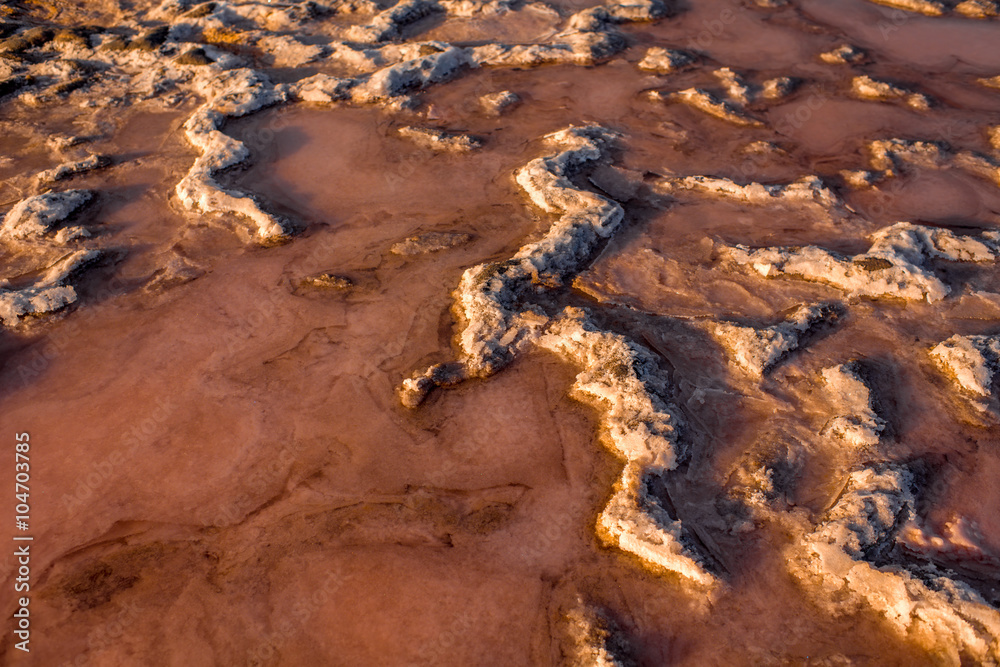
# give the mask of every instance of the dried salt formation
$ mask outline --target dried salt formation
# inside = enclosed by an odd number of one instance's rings
[[[480,98],[480,105],[486,113],[492,116],[499,116],[513,109],[521,103],[521,98],[515,93],[511,91],[501,91],[496,93],[486,94]]]
[[[52,169],[41,172],[35,177],[39,184],[45,184],[54,182],[109,166],[112,160],[109,157],[100,155],[93,155],[82,160],[62,164]]]
[[[850,215],[841,199],[816,176],[806,176],[789,184],[765,184],[754,182],[741,185],[729,179],[702,175],[695,175],[683,177],[663,178],[654,181],[655,189],[666,194],[688,191],[703,193],[755,206],[792,205],[814,205],[829,217],[842,218]]]
[[[431,128],[406,126],[398,129],[398,135],[417,144],[436,151],[451,152],[466,152],[480,148],[482,144],[481,140],[476,137],[466,134],[446,132]]]
[[[800,547],[792,547],[789,554],[790,571],[802,584],[824,596],[822,604],[831,615],[849,613],[863,604],[885,617],[886,624],[902,637],[930,652],[938,664],[959,665],[971,661],[988,664],[1000,660],[1000,614],[966,584],[943,575],[933,568],[911,568],[895,561],[893,551],[902,527],[913,519],[915,503],[914,477],[906,468],[890,465],[860,469],[850,474],[846,487],[835,504]]]
[[[929,16],[940,16],[944,14],[946,9],[945,5],[937,0],[868,0],[871,2],[889,7],[923,14]]]
[[[991,18],[1000,16],[1000,5],[994,0],[964,0],[957,2],[942,2],[938,0],[868,0],[871,2],[893,8],[912,12],[934,17],[943,16],[953,12],[961,16],[980,19]]]
[[[906,223],[898,223],[871,234],[872,246],[867,252],[848,258],[818,247],[749,249],[745,245],[727,248],[727,255],[738,264],[750,267],[764,277],[793,277],[830,284],[854,297],[892,298],[908,300],[925,300],[932,303],[948,295],[952,289],[934,274],[930,266],[931,260],[937,259],[959,262],[994,262],[1000,247],[1000,235],[996,232],[987,232],[978,237],[957,235],[946,229],[925,227]]]
[[[855,46],[847,44],[843,44],[829,51],[821,53],[819,57],[822,62],[829,64],[858,64],[864,61],[866,57],[865,51]]]
[[[616,623],[604,612],[578,600],[576,606],[565,613],[564,620],[566,627],[566,644],[562,649],[563,664],[584,666],[591,665],[606,667],[627,667],[637,664],[631,656],[632,650]]]
[[[223,133],[221,127],[225,119],[242,116],[287,99],[285,88],[276,87],[260,73],[247,69],[238,69],[220,73],[214,73],[202,81],[202,92],[208,99],[186,122],[184,127],[188,140],[203,152],[187,174],[176,186],[176,194],[185,207],[207,213],[236,213],[250,219],[256,226],[256,233],[261,240],[273,242],[287,236],[292,229],[288,223],[263,210],[251,195],[222,189],[214,179],[216,173],[240,163],[249,157],[249,151],[243,143]]]
[[[836,321],[839,311],[835,306],[828,304],[801,306],[791,313],[788,319],[769,327],[758,328],[723,322],[714,322],[707,324],[708,330],[729,353],[730,362],[755,378],[760,379],[789,354],[800,347],[807,338],[819,329]]]
[[[966,150],[955,152],[936,142],[916,141],[893,138],[892,139],[876,140],[869,143],[869,150],[871,154],[871,166],[875,169],[883,170],[882,176],[896,176],[899,169],[904,166],[914,166],[928,168],[954,166],[970,174],[1000,185],[1000,162],[989,156]]]
[[[654,90],[650,95],[654,101],[683,103],[721,120],[743,127],[764,127],[763,122],[750,116],[731,104],[720,99],[710,92],[702,89],[690,88],[678,92],[668,93]]]
[[[698,58],[688,52],[660,47],[652,47],[647,50],[645,56],[637,65],[641,69],[659,74],[667,74],[682,70],[696,63]]]
[[[468,243],[472,238],[469,234],[454,232],[431,232],[410,237],[393,245],[390,251],[394,254],[408,256],[425,254],[437,252]]]
[[[79,211],[93,199],[93,193],[88,190],[68,190],[68,191],[48,193],[30,197],[19,202],[7,213],[0,228],[0,237],[6,240],[23,240],[44,237],[58,224],[68,219]]]
[[[955,335],[940,343],[930,350],[931,357],[956,383],[961,391],[967,395],[979,409],[996,408],[994,385],[995,374],[1000,368],[1000,336],[975,335],[971,336]]]
[[[602,429],[611,449],[627,462],[611,500],[598,518],[598,533],[604,540],[634,554],[652,567],[676,573],[704,586],[713,586],[716,581],[690,547],[679,520],[672,520],[658,500],[647,491],[647,476],[660,474],[677,467],[677,422],[666,403],[670,387],[660,375],[656,359],[650,351],[618,335],[598,330],[581,310],[567,308],[538,341],[540,347],[551,350],[582,368],[573,387],[573,393],[579,400],[593,404],[602,414]]]
[[[839,414],[829,421],[824,428],[825,433],[842,440],[852,447],[871,447],[879,444],[880,436],[885,427],[885,422],[874,410],[874,399],[871,388],[862,376],[860,365],[857,361],[823,369],[822,375],[832,408]]]
[[[911,108],[924,111],[930,108],[931,101],[928,97],[892,83],[873,79],[866,75],[854,77],[852,84],[852,91],[854,95],[861,99],[879,101],[902,101]]]
[[[40,315],[54,312],[77,301],[77,295],[73,286],[65,284],[71,277],[100,258],[100,252],[95,250],[78,250],[70,253],[51,266],[28,286],[17,289],[8,289],[9,281],[0,281],[0,318],[6,326],[15,326],[21,318],[28,315]]]
[[[548,349],[581,366],[573,392],[602,411],[602,428],[613,451],[627,462],[610,503],[598,519],[599,535],[623,550],[635,554],[652,567],[677,573],[707,587],[716,581],[686,544],[680,523],[672,518],[647,491],[645,478],[676,467],[676,419],[666,406],[667,384],[658,373],[654,355],[619,335],[597,329],[582,310],[568,309],[552,320],[530,302],[531,295],[558,285],[583,267],[601,241],[609,237],[621,223],[623,211],[617,202],[573,186],[568,176],[586,165],[604,160],[617,135],[598,126],[565,129],[546,138],[550,143],[565,149],[556,155],[534,159],[516,173],[516,181],[540,209],[560,215],[541,239],[521,247],[510,260],[468,268],[455,293],[455,311],[463,325],[458,344],[463,354],[461,364],[438,364],[403,381],[399,394],[404,405],[415,408],[433,387],[453,385],[466,377],[488,377],[510,363],[517,354],[533,344]]]

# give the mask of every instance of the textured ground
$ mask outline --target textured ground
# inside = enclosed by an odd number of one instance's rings
[[[0,648],[5,664],[62,665],[548,664],[731,665],[956,665],[1000,663],[1000,238],[1000,8],[992,0],[535,2],[518,0],[74,1],[0,2],[0,414],[5,438],[31,433],[32,652],[19,651],[7,627]],[[17,607],[15,557],[5,556],[0,602],[9,617]]]

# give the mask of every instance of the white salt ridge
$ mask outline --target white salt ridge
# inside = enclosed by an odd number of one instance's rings
[[[842,290],[855,297],[889,298],[935,302],[948,295],[951,289],[937,277],[929,266],[931,259],[971,262],[985,262],[994,261],[1000,248],[1000,232],[987,232],[980,236],[958,236],[949,230],[902,223],[898,223],[875,232],[869,238],[874,242],[866,253],[848,257],[814,246],[791,248],[765,248],[753,250],[745,246],[731,246],[724,251],[738,264],[751,267],[763,277],[792,277],[825,283]]]
[[[691,88],[671,93],[655,91],[649,94],[653,100],[667,102],[678,102],[683,103],[721,120],[745,127],[764,127],[762,122],[744,113],[733,105],[721,100],[711,93],[705,90],[696,88]]]
[[[584,604],[582,600],[577,599],[576,606],[566,612],[565,618],[569,643],[568,651],[569,655],[562,656],[569,660],[568,664],[584,666],[585,665],[608,667],[626,667],[636,664],[629,655],[630,651],[616,624],[601,611]]]
[[[855,77],[852,81],[852,94],[861,99],[879,101],[902,101],[909,107],[919,110],[926,110],[930,108],[931,101],[927,96],[889,82],[877,80],[865,75]]]
[[[291,36],[285,35],[269,35],[258,40],[256,46],[272,56],[272,64],[276,67],[299,67],[321,58],[326,52],[326,47],[316,44],[306,44]]]
[[[517,351],[527,346],[549,319],[540,311],[521,304],[523,297],[546,283],[560,282],[564,276],[579,269],[601,240],[610,236],[623,217],[623,211],[617,203],[594,193],[577,189],[568,179],[569,173],[602,159],[617,135],[601,126],[570,127],[546,137],[548,143],[566,149],[555,155],[533,160],[516,173],[516,181],[542,210],[562,214],[539,241],[525,245],[509,260],[478,265],[466,270],[454,295],[454,309],[463,324],[459,345],[463,355],[461,375],[482,377],[490,375],[509,363]],[[442,366],[436,366],[403,381],[401,400],[407,405],[418,405],[433,387],[459,381],[455,370]]]
[[[1000,16],[1000,4],[995,0],[965,0],[955,5],[955,12],[962,15],[973,18],[990,18]]]
[[[511,110],[521,103],[521,98],[514,92],[506,90],[484,95],[480,99],[480,105],[487,114],[494,117],[499,116]]]
[[[820,54],[819,57],[822,62],[829,64],[856,64],[865,60],[866,56],[865,52],[861,49],[852,45],[847,44],[843,44],[829,51]]]
[[[93,155],[81,160],[73,162],[64,163],[54,168],[40,172],[36,177],[38,183],[43,184],[55,182],[77,175],[106,167],[111,164],[110,158],[102,155]]]
[[[944,14],[946,10],[946,6],[937,0],[869,0],[869,2],[897,9],[919,13],[929,16],[940,16]]]
[[[709,322],[706,328],[730,354],[729,361],[753,377],[760,379],[790,353],[799,348],[805,338],[823,326],[831,323],[838,318],[838,310],[831,304],[801,305],[784,321],[769,327],[754,327],[725,322]]]
[[[417,144],[436,151],[447,152],[468,152],[480,148],[482,144],[481,140],[476,137],[466,134],[446,132],[438,129],[421,127],[405,126],[396,130],[400,136]]]
[[[654,354],[621,336],[596,328],[582,310],[569,308],[552,320],[537,308],[525,304],[527,297],[548,285],[557,285],[583,267],[601,242],[618,228],[624,215],[620,205],[600,195],[574,187],[568,176],[582,167],[603,161],[618,135],[599,126],[570,127],[545,138],[563,151],[533,160],[516,172],[516,181],[541,210],[561,215],[538,241],[524,245],[510,260],[468,268],[455,292],[455,311],[463,325],[458,341],[463,356],[459,364],[438,364],[403,381],[399,392],[402,403],[415,408],[433,387],[453,385],[468,377],[488,377],[508,364],[518,353],[534,345],[554,352],[582,367],[573,389],[574,395],[602,410],[602,431],[612,450],[628,463],[611,501],[598,520],[599,531],[605,540],[637,556],[651,566],[675,572],[703,585],[714,585],[715,579],[683,543],[680,523],[672,519],[647,492],[642,478],[676,467],[676,420],[664,400],[669,387],[659,375]]]
[[[472,66],[469,50],[448,46],[442,50],[424,56],[385,67],[364,78],[352,88],[350,93],[353,101],[361,103],[372,103],[385,101],[426,87],[431,84],[438,83],[452,79],[461,71]]]
[[[347,31],[348,40],[367,43],[375,43],[397,38],[404,27],[432,14],[444,10],[435,0],[404,0],[375,16],[369,24],[353,26]]]
[[[600,330],[590,322],[585,311],[567,307],[537,341],[539,347],[552,351],[582,368],[572,388],[575,397],[596,407],[601,413],[602,433],[613,452],[627,462],[610,502],[598,517],[598,532],[602,539],[639,558],[655,568],[677,573],[703,586],[714,586],[718,581],[705,568],[696,554],[684,546],[681,522],[671,518],[656,499],[648,494],[645,482],[647,476],[675,469],[677,461],[677,420],[664,400],[670,386],[659,374],[657,361],[652,352],[620,335]]]
[[[750,205],[796,204],[814,204],[833,215],[848,215],[843,202],[818,176],[806,176],[794,182],[785,184],[764,184],[753,182],[742,185],[730,179],[703,175],[693,175],[682,177],[670,177],[658,179],[653,185],[657,190],[667,193],[675,193],[681,191],[691,191],[704,193]]]
[[[390,250],[395,255],[411,256],[436,252],[458,246],[469,242],[472,238],[469,234],[456,232],[428,232],[428,233],[412,236],[394,244]]]
[[[903,165],[931,168],[953,166],[1000,186],[1000,161],[995,158],[968,150],[953,152],[939,143],[892,138],[872,141],[868,146],[871,156],[871,166],[875,169],[883,170],[886,176],[895,176],[899,168]]]
[[[6,326],[15,326],[21,317],[28,315],[39,315],[53,312],[73,303],[77,300],[76,290],[70,285],[64,285],[65,281],[73,274],[98,260],[101,252],[94,250],[79,250],[71,253],[53,265],[39,278],[32,285],[18,289],[7,289],[5,281],[0,281],[0,318]]]
[[[958,385],[960,389],[979,399],[994,399],[994,378],[1000,367],[1000,335],[976,335],[964,336],[956,334],[932,348],[929,353],[934,360]],[[974,404],[981,409],[987,408],[987,402],[975,400]]]
[[[831,616],[851,613],[860,605],[871,606],[901,638],[935,654],[935,664],[960,666],[972,660],[981,664],[995,664],[1000,658],[1000,614],[967,585],[943,576],[918,578],[899,564],[876,565],[895,545],[901,527],[912,520],[915,505],[913,475],[907,470],[893,464],[852,472],[841,496],[814,531],[805,537],[803,546],[792,547],[789,560],[790,572],[804,584],[826,595],[826,605]]]
[[[94,194],[88,190],[66,190],[68,191],[47,193],[30,197],[19,202],[6,214],[0,227],[0,238],[22,240],[41,237],[51,231],[56,224],[67,219],[92,200]]]
[[[673,73],[694,64],[698,58],[686,52],[659,47],[650,47],[644,57],[637,65],[641,69],[661,74]]]
[[[728,67],[724,67],[712,72],[715,76],[725,88],[729,99],[742,105],[748,104],[757,96],[751,85],[745,78]]]
[[[187,140],[203,153],[174,189],[178,198],[186,208],[207,213],[235,213],[250,219],[256,226],[257,237],[265,241],[272,241],[286,236],[291,232],[288,223],[262,209],[251,195],[222,188],[213,178],[216,173],[239,164],[249,157],[250,151],[242,142],[223,133],[221,128],[227,118],[239,117],[286,100],[287,93],[284,87],[276,87],[261,73],[248,69],[239,69],[223,72],[214,72],[200,79],[201,91],[208,100],[183,124]]]
[[[823,432],[840,439],[855,448],[866,446],[871,447],[879,443],[881,434],[885,427],[885,421],[876,414],[871,389],[859,373],[859,365],[855,362],[822,369],[822,375],[829,398],[829,403],[833,409],[841,413],[828,422]]]

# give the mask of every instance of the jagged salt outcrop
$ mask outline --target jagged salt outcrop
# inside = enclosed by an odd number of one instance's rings
[[[939,367],[954,380],[960,389],[969,396],[975,406],[983,411],[991,406],[996,407],[994,387],[996,374],[1000,369],[1000,335],[975,335],[963,336],[957,334],[931,348],[930,355]]]
[[[649,96],[655,101],[684,103],[709,115],[741,127],[764,127],[763,122],[750,116],[731,104],[720,99],[710,92],[699,88],[690,88],[675,92],[652,91]]]
[[[478,138],[467,134],[447,132],[433,128],[405,126],[397,130],[400,136],[424,147],[443,152],[468,152],[482,147],[482,141]]]
[[[995,664],[1000,658],[1000,614],[970,587],[933,570],[908,568],[893,552],[901,527],[914,520],[915,482],[911,472],[897,465],[881,465],[852,472],[840,497],[813,532],[805,536],[803,543],[789,548],[789,571],[807,589],[817,592],[831,616],[850,613],[865,605],[883,616],[888,626],[902,638],[932,653],[937,664],[957,666],[972,661],[981,664]]]
[[[830,405],[838,414],[829,421],[823,429],[824,433],[840,439],[855,448],[864,446],[871,447],[878,444],[886,423],[876,412],[874,399],[871,388],[863,376],[862,366],[856,361],[823,369],[822,374]]]
[[[651,47],[646,52],[642,60],[638,62],[638,67],[644,70],[662,74],[672,73],[693,65],[697,60],[695,56],[687,52],[659,47]]]
[[[452,364],[438,364],[403,381],[399,395],[405,406],[416,407],[433,387],[451,385],[469,377],[488,377],[508,364],[521,352],[533,346],[549,350],[581,367],[572,391],[580,399],[594,404],[601,412],[602,430],[611,449],[627,463],[608,506],[598,518],[598,530],[604,540],[637,556],[652,567],[677,573],[707,587],[717,582],[685,540],[680,522],[670,516],[648,489],[648,480],[677,466],[676,419],[667,406],[668,385],[659,373],[654,353],[620,335],[598,329],[583,310],[568,308],[552,319],[530,298],[559,284],[583,268],[601,242],[618,228],[624,215],[620,204],[603,196],[577,188],[568,178],[580,168],[605,160],[618,134],[597,126],[571,127],[548,136],[546,141],[562,149],[559,153],[533,160],[516,172],[516,181],[539,208],[560,216],[538,240],[523,246],[508,260],[472,267],[465,272],[455,293],[454,310],[462,325],[458,338],[461,360]]]
[[[70,253],[52,265],[30,285],[16,289],[9,289],[7,281],[0,281],[0,318],[6,326],[15,326],[23,316],[45,314],[53,312],[73,303],[77,300],[77,294],[73,286],[65,284],[74,274],[97,261],[102,254],[96,250],[78,250]]]
[[[702,586],[712,587],[718,583],[694,549],[690,547],[680,521],[672,518],[647,486],[649,478],[676,468],[678,455],[677,420],[665,401],[670,387],[661,376],[655,356],[647,349],[619,335],[599,330],[581,309],[567,308],[538,340],[539,347],[552,351],[580,367],[572,392],[579,400],[593,404],[601,413],[602,432],[612,451],[625,460],[626,464],[612,497],[598,518],[598,533],[604,541],[635,555],[654,568],[678,574]]]
[[[111,164],[111,159],[103,155],[92,155],[82,160],[61,164],[54,168],[40,172],[36,177],[36,181],[40,184],[46,184],[62,180],[77,175],[104,168]]]
[[[864,61],[866,57],[865,52],[861,49],[852,45],[847,44],[843,44],[831,50],[820,54],[819,59],[823,62],[829,64],[857,64]]]
[[[480,106],[488,115],[496,117],[501,115],[511,110],[521,103],[521,97],[511,91],[504,90],[494,93],[486,94],[479,98]]]
[[[0,238],[7,240],[23,240],[41,237],[50,232],[56,224],[64,221],[79,211],[93,199],[93,191],[77,189],[58,192],[52,192],[29,197],[17,203],[4,217],[0,232]]]
[[[865,75],[855,77],[852,81],[852,93],[860,99],[878,101],[902,101],[911,108],[919,110],[926,110],[930,108],[932,102],[927,96],[889,82],[877,80]]]
[[[792,352],[800,347],[807,338],[821,328],[838,320],[840,309],[831,304],[802,305],[795,309],[787,319],[773,326],[760,328],[725,322],[711,322],[706,325],[708,330],[729,353],[730,362],[758,380]]]
[[[566,645],[562,652],[563,664],[578,665],[591,665],[605,667],[629,667],[636,664],[631,655],[631,648],[625,640],[618,625],[603,611],[586,604],[581,599],[577,599],[575,606],[565,612],[564,620],[566,624]]]
[[[814,205],[831,217],[843,218],[849,215],[842,200],[818,176],[805,176],[791,183],[779,184],[764,184],[751,181],[742,186],[731,179],[704,175],[692,175],[681,177],[665,177],[656,180],[653,185],[656,190],[666,193],[674,193],[686,191],[700,192],[750,205],[771,205],[778,204],[801,205]]]
[[[949,230],[903,223],[898,223],[877,231],[869,237],[873,243],[867,252],[849,258],[815,246],[791,248],[765,248],[752,250],[744,246],[731,246],[724,251],[738,264],[750,267],[764,277],[792,277],[825,283],[842,290],[855,297],[891,298],[935,302],[949,295],[950,289],[928,266],[933,259],[969,262],[994,262],[1000,249],[1000,232],[986,232],[979,236],[959,236]]]
[[[444,11],[441,5],[433,0],[403,0],[395,5],[377,14],[369,24],[353,26],[347,31],[348,39],[356,42],[371,43],[378,43],[399,37],[402,29],[406,26],[434,13]]]
[[[288,93],[284,87],[274,85],[261,73],[246,68],[222,72],[213,72],[202,79],[202,92],[208,99],[184,124],[185,134],[189,142],[202,152],[188,172],[176,186],[175,191],[180,201],[186,208],[207,213],[236,213],[250,219],[256,226],[257,235],[261,240],[271,242],[290,235],[290,224],[263,210],[252,195],[222,188],[214,179],[214,174],[239,164],[249,157],[249,150],[242,142],[223,133],[221,128],[227,118],[243,116],[270,105],[286,101]]]
[[[896,176],[901,167],[912,166],[927,168],[935,168],[951,166],[956,167],[972,175],[1000,186],[1000,160],[973,151],[965,150],[954,152],[941,143],[897,138],[873,140],[868,146],[871,156],[871,166],[875,169],[884,170],[884,176]]]

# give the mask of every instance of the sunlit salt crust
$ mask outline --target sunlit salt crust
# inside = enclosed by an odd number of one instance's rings
[[[21,240],[41,237],[47,234],[58,224],[66,220],[79,211],[93,199],[93,191],[77,189],[32,196],[20,201],[6,214],[0,227],[0,238],[7,240]]]
[[[584,267],[601,242],[613,234],[623,219],[622,206],[610,199],[574,186],[568,176],[582,168],[605,160],[618,135],[599,126],[564,129],[547,137],[547,142],[561,152],[533,160],[516,172],[515,179],[536,206],[559,216],[539,240],[522,246],[509,260],[468,268],[454,294],[454,310],[462,326],[458,339],[462,359],[456,364],[438,364],[403,381],[399,395],[405,406],[416,407],[434,386],[448,386],[468,377],[485,377],[497,372],[530,346],[550,350],[582,368],[572,389],[575,396],[596,406],[601,413],[602,432],[610,448],[627,463],[610,502],[598,519],[598,531],[604,540],[638,557],[653,568],[673,572],[707,588],[718,582],[685,544],[681,524],[672,518],[647,491],[646,476],[661,474],[677,465],[676,421],[667,404],[668,385],[659,373],[656,358],[649,350],[612,332],[599,330],[583,310],[570,308],[551,318],[530,302],[533,294],[558,285]]]
[[[965,0],[955,3],[944,3],[937,0],[868,0],[871,2],[893,8],[923,14],[927,16],[942,16],[952,11],[957,14],[971,18],[991,18],[1000,15],[1000,4],[993,0]]]
[[[103,32],[73,40],[51,41],[37,47],[58,56],[37,62],[23,61],[18,66],[25,74],[11,84],[25,103],[40,103],[66,86],[104,86],[115,94],[137,99],[181,99],[184,91],[192,91],[206,100],[183,126],[187,140],[202,153],[174,190],[183,208],[203,213],[232,213],[250,220],[258,241],[273,244],[294,232],[293,223],[265,210],[253,195],[221,187],[215,178],[218,173],[246,161],[250,148],[221,131],[226,121],[270,106],[296,100],[318,103],[382,104],[398,109],[413,91],[453,78],[464,69],[487,66],[513,67],[549,63],[591,64],[615,54],[627,45],[615,26],[625,22],[654,20],[669,15],[668,7],[657,0],[647,0],[582,9],[567,20],[565,29],[546,44],[489,44],[464,48],[438,42],[390,44],[408,24],[436,12],[454,16],[494,15],[519,9],[507,2],[410,0],[380,12],[374,2],[337,3],[336,7],[324,2],[277,6],[262,2],[218,2],[194,4],[185,0],[166,0],[151,12],[149,17],[169,21],[169,28],[153,29],[129,28],[139,33],[129,42],[115,33]],[[245,59],[199,40],[211,33],[239,43],[252,43],[278,66],[297,66],[326,59],[350,67],[356,74],[340,78],[321,73],[290,85],[275,85],[262,73],[245,67]],[[334,12],[372,15],[370,21],[343,29],[342,39],[308,45],[285,33],[298,27],[303,21]],[[54,180],[103,165],[99,157],[75,164],[67,164],[39,177]],[[98,62],[102,68],[80,76],[72,62]]]
[[[111,164],[111,160],[107,156],[99,155],[93,155],[84,159],[72,162],[64,163],[52,169],[41,172],[36,176],[36,181],[42,185],[62,180],[77,175],[85,173],[106,167]]]
[[[70,253],[50,267],[30,285],[16,290],[6,288],[6,281],[0,281],[0,318],[6,326],[15,326],[21,317],[28,315],[39,315],[53,312],[73,303],[78,299],[74,286],[64,284],[71,276],[99,259],[101,255],[98,250],[77,250]]]
[[[993,665],[1000,657],[1000,614],[967,585],[942,575],[932,568],[920,570],[908,568],[891,557],[900,529],[914,518],[915,499],[913,475],[904,468],[892,465],[862,468],[850,474],[846,487],[835,504],[811,534],[805,535],[804,544],[789,549],[789,571],[833,615],[850,613],[865,605],[883,616],[888,626],[902,638],[930,652],[938,664],[959,666],[969,660]]]
[[[624,667],[636,664],[631,656],[631,648],[624,639],[616,623],[600,610],[578,599],[574,607],[566,611],[565,615],[567,647],[563,651],[562,657],[566,664],[608,667]]]
[[[654,188],[660,192],[671,193],[690,191],[708,194],[746,204],[759,206],[784,204],[789,205],[813,204],[832,217],[845,217],[849,215],[842,200],[817,176],[807,176],[791,183],[783,184],[765,184],[754,182],[740,184],[730,179],[703,175],[661,178],[654,181]]]
[[[860,99],[880,101],[903,101],[907,106],[919,110],[926,110],[930,108],[931,101],[927,96],[888,82],[876,80],[866,75],[856,76],[852,81],[852,93]]]
[[[174,190],[184,207],[209,213],[237,213],[256,223],[258,236],[264,239],[277,239],[288,235],[291,231],[288,223],[265,211],[251,195],[224,189],[213,179],[216,173],[240,163],[249,157],[249,150],[244,144],[220,131],[225,119],[242,116],[287,99],[287,91],[270,83],[265,77],[250,69],[239,69],[218,73],[212,72],[209,76],[200,78],[200,90],[207,100],[183,125],[188,141],[203,152]]]
[[[982,410],[990,408],[996,409],[994,382],[997,372],[1000,368],[1000,335],[975,335],[963,336],[957,334],[931,348],[930,353],[932,358],[942,370],[955,381],[959,388],[971,398],[973,405]]]
[[[824,433],[841,440],[853,448],[872,447],[878,444],[886,423],[875,411],[872,389],[862,377],[857,361],[822,369],[822,375],[829,398],[829,404],[838,414],[829,421],[824,428]]]
[[[847,44],[843,44],[829,51],[820,54],[819,59],[823,62],[829,64],[857,64],[863,62],[866,58],[865,52],[861,49],[855,46]]]
[[[470,135],[446,132],[432,128],[405,126],[398,129],[398,134],[402,137],[424,147],[443,152],[468,152],[480,148],[482,144],[481,140]]]
[[[753,250],[745,246],[732,246],[724,249],[725,254],[737,264],[749,267],[764,277],[792,277],[825,283],[842,290],[855,297],[889,298],[935,302],[950,294],[950,287],[935,275],[930,265],[932,260],[972,262],[993,262],[1000,248],[1000,232],[986,232],[979,236],[959,236],[949,230],[902,223],[898,223],[875,232],[869,237],[873,243],[867,252],[849,258],[815,246],[792,248],[766,248]]]
[[[785,321],[769,327],[754,327],[725,322],[708,322],[706,328],[729,354],[730,362],[754,378],[760,379],[790,353],[800,347],[804,338],[822,326],[837,320],[839,309],[829,304],[799,306]]]
[[[694,64],[698,60],[695,56],[684,51],[674,50],[661,47],[651,47],[646,52],[642,60],[638,62],[638,67],[644,70],[662,74],[672,73],[686,68]]]
[[[900,168],[907,165],[926,168],[949,167],[956,167],[970,174],[1000,186],[1000,160],[990,156],[966,150],[955,152],[936,142],[920,141],[893,138],[871,141],[868,146],[871,157],[871,167],[882,171],[882,177],[895,176]]]
[[[499,116],[513,109],[521,103],[521,98],[515,93],[511,91],[501,91],[484,95],[480,99],[480,105],[487,114],[493,116]]]
[[[683,103],[718,119],[743,127],[763,127],[763,122],[746,114],[736,107],[720,99],[707,90],[696,88],[691,88],[672,93],[657,91],[650,93],[651,98],[658,101]]]

